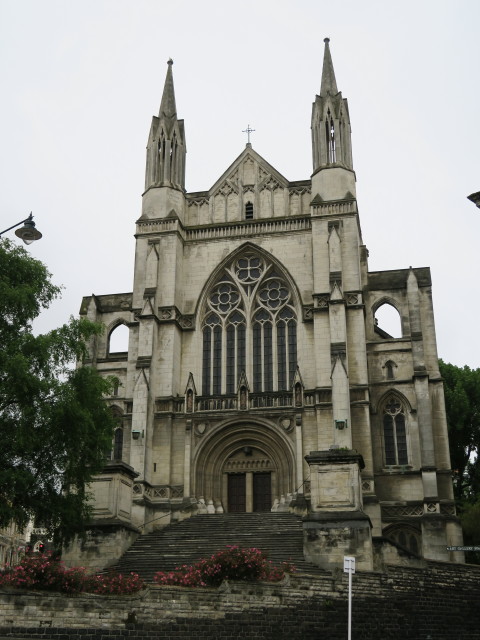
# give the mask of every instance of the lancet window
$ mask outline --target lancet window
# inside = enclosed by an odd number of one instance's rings
[[[297,364],[297,319],[291,290],[284,277],[260,256],[251,251],[228,265],[211,289],[206,302],[203,324],[203,359],[202,394],[206,395],[236,392],[241,373],[245,371],[255,393],[290,389]]]
[[[336,163],[336,150],[335,129],[334,122],[329,109],[328,109],[327,117],[325,121],[326,132],[327,154],[327,159],[328,163]]]
[[[387,401],[384,408],[383,417],[383,429],[385,453],[385,463],[388,465],[403,465],[408,464],[408,455],[407,444],[406,423],[404,410],[399,400],[392,395]]]
[[[115,429],[114,434],[113,450],[112,459],[115,460],[122,460],[123,444],[123,428],[119,427]]]

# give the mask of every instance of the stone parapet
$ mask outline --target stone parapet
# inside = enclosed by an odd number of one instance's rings
[[[235,637],[300,640],[324,631],[329,640],[343,640],[346,636],[348,576],[341,571],[316,575],[294,575],[282,583],[224,583],[217,589],[188,589],[177,587],[150,587],[137,594],[120,597],[83,594],[72,597],[57,594],[0,590],[0,637],[57,639],[74,636],[79,639],[108,637],[145,639],[152,636],[185,639],[204,637],[214,638]],[[383,573],[358,571],[353,577],[353,623],[356,636],[377,640],[395,640],[404,637],[426,640],[429,636],[437,640],[477,638],[480,621],[478,603],[480,596],[480,567],[468,565],[462,567],[447,563],[429,563],[425,569],[390,567]]]

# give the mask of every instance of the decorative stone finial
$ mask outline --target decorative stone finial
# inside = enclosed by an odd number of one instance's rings
[[[328,44],[330,42],[330,38],[326,37],[325,39],[324,37],[324,43]]]
[[[170,58],[169,59],[167,62],[167,63],[169,66],[173,65],[173,60],[174,59]]]

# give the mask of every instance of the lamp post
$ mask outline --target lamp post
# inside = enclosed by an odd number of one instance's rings
[[[15,231],[15,235],[21,239],[22,239],[24,243],[28,245],[35,241],[40,239],[43,235],[35,228],[35,224],[33,221],[33,216],[31,211],[30,215],[25,219],[0,232],[0,237],[5,233],[23,224],[23,227]]]
[[[480,208],[480,192],[476,192],[466,197],[470,200],[479,208]]]

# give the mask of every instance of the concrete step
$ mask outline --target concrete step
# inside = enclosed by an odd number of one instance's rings
[[[320,570],[305,562],[303,556],[303,532],[301,519],[293,514],[262,513],[218,514],[197,515],[178,523],[172,524],[158,531],[140,536],[111,570],[126,573],[133,571],[140,574],[146,581],[152,581],[156,571],[169,571],[180,565],[192,563],[204,557],[208,557],[230,545],[236,545],[249,548],[254,547],[267,553],[269,560],[277,564],[283,561],[292,561],[299,570],[317,573]]]

